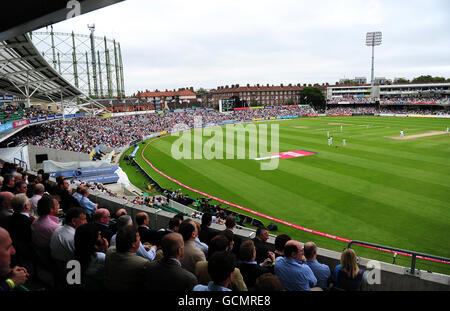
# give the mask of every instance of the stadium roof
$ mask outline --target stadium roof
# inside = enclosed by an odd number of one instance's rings
[[[2,22],[0,28],[0,41],[4,41],[37,29],[71,18],[120,2],[125,0],[79,0],[75,1],[47,0],[16,0],[14,1],[8,1],[7,9],[2,15]]]
[[[98,108],[104,108],[104,106],[84,95],[81,91],[71,84],[60,75],[51,67],[37,50],[27,34],[24,34],[8,40],[0,42],[0,90],[9,94],[22,95],[29,99],[31,98],[36,100],[58,102],[65,101],[65,106],[76,106],[81,107],[89,105],[94,105]],[[78,100],[83,100],[85,103],[79,104]]]

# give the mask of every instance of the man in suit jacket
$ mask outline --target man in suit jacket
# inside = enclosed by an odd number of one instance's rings
[[[268,252],[269,254],[269,247],[267,241],[269,237],[269,233],[267,229],[264,227],[258,227],[255,238],[252,239],[253,242],[256,249],[256,261],[258,264],[263,262],[265,259],[269,257]]]
[[[273,253],[271,253],[271,259],[267,258],[261,265],[256,262],[256,250],[254,244],[252,240],[247,240],[241,244],[240,251],[240,255],[241,261],[237,264],[243,276],[245,282],[249,289],[251,289],[255,286],[256,280],[260,275],[267,273],[273,273],[273,269],[271,268],[272,262],[276,261]]]
[[[193,273],[195,272],[195,264],[199,261],[206,261],[206,257],[204,253],[195,245],[195,239],[198,235],[198,231],[194,221],[190,219],[186,219],[186,220],[182,222],[179,228],[179,232],[182,236],[184,241],[184,252],[180,259],[182,267]]]
[[[7,230],[13,213],[14,212],[11,206],[11,201],[14,196],[12,192],[2,191],[4,192],[0,192],[0,227],[6,228]]]
[[[199,237],[200,241],[209,245],[212,238],[219,233],[219,231],[210,227],[212,222],[212,215],[209,213],[205,213],[202,215],[201,224],[201,230],[199,234]]]
[[[15,194],[11,201],[11,205],[14,211],[9,224],[9,231],[15,247],[19,256],[21,252],[25,255],[29,253],[27,250],[29,246],[31,249],[31,240],[32,236],[31,225],[34,220],[30,217],[29,213],[31,209],[31,205],[29,200],[26,194]]]
[[[197,286],[197,277],[192,273],[181,267],[180,258],[182,257],[184,249],[184,242],[182,236],[177,233],[167,233],[161,241],[161,244],[164,256],[162,259],[150,263],[147,268],[145,274],[145,289],[148,290],[175,291],[191,291],[196,284]]]
[[[105,285],[108,290],[122,290],[131,291],[142,290],[144,283],[144,279],[145,271],[150,261],[136,255],[136,251],[139,249],[140,243],[140,239],[139,234],[134,226],[126,226],[126,227],[119,229],[116,238],[116,247],[110,247],[107,252],[105,260]]]
[[[138,226],[138,230],[141,240],[142,243],[148,243],[152,245],[157,245],[158,241],[158,234],[156,230],[153,230],[149,228],[149,217],[147,213],[145,212],[141,212],[136,215],[135,219]]]
[[[231,250],[237,257],[239,254],[239,249],[242,242],[242,238],[237,235],[234,234],[234,230],[236,227],[236,221],[234,216],[232,215],[230,215],[226,217],[225,223],[226,229],[223,231],[222,232],[226,231],[230,231],[232,233],[233,237],[233,249]]]
[[[94,224],[101,233],[102,238],[104,238],[108,241],[109,245],[111,241],[111,237],[115,234],[114,233],[110,228],[109,223],[110,218],[110,214],[109,210],[104,208],[100,208],[95,211],[93,219],[94,220]]]

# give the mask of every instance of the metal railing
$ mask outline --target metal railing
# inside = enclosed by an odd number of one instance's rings
[[[412,257],[411,268],[406,270],[406,273],[412,275],[418,275],[418,272],[416,268],[416,259],[422,259],[431,260],[448,264],[450,264],[450,258],[447,258],[439,256],[431,255],[423,253],[407,250],[405,250],[388,246],[380,245],[372,243],[361,241],[355,240],[351,240],[346,248],[351,248],[352,244],[355,244],[363,246],[367,246],[371,248],[392,251],[394,254],[394,264],[395,260],[396,254],[399,254]]]

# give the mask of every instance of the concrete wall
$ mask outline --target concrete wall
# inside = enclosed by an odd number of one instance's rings
[[[364,284],[363,289],[369,291],[450,291],[450,276],[436,273],[432,273],[421,270],[419,276],[413,276],[405,274],[406,267],[381,262],[377,262],[381,268],[380,279],[380,284]],[[124,203],[124,200],[120,198],[112,198],[104,194],[91,193],[89,198],[101,206],[109,209],[112,215],[121,208],[124,208],[130,216],[134,219],[137,213],[141,212],[145,212],[149,215],[150,221],[150,227],[156,229],[167,227],[169,220],[174,214],[162,210],[158,212],[153,208],[136,205],[129,203]],[[329,266],[332,273],[334,269],[340,262],[341,253],[320,248],[318,250],[318,261]],[[255,230],[246,228],[237,228],[234,233],[244,238],[253,238],[255,235]],[[358,260],[360,268],[367,270],[372,270],[367,268],[370,259],[359,257]],[[220,230],[224,230],[226,226],[222,225],[212,224],[211,227]],[[271,234],[268,243],[274,246],[275,236]]]
[[[48,160],[51,160],[59,162],[85,161],[91,161],[89,154],[67,151],[59,150],[32,145],[28,145],[29,165],[30,169],[36,171],[42,168],[42,163],[38,164],[36,162],[36,154],[48,154]]]

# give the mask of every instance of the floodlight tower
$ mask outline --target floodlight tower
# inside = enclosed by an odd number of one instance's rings
[[[372,47],[372,59],[371,78],[371,85],[373,88],[374,84],[374,47],[377,46],[381,45],[382,41],[382,32],[368,32],[366,35],[366,45]]]
[[[88,24],[87,26],[91,33],[90,37],[91,41],[91,54],[92,66],[93,78],[94,90],[94,94],[97,98],[99,96],[98,91],[97,82],[96,61],[95,42],[94,34],[95,30],[95,24],[91,24],[91,25]]]

